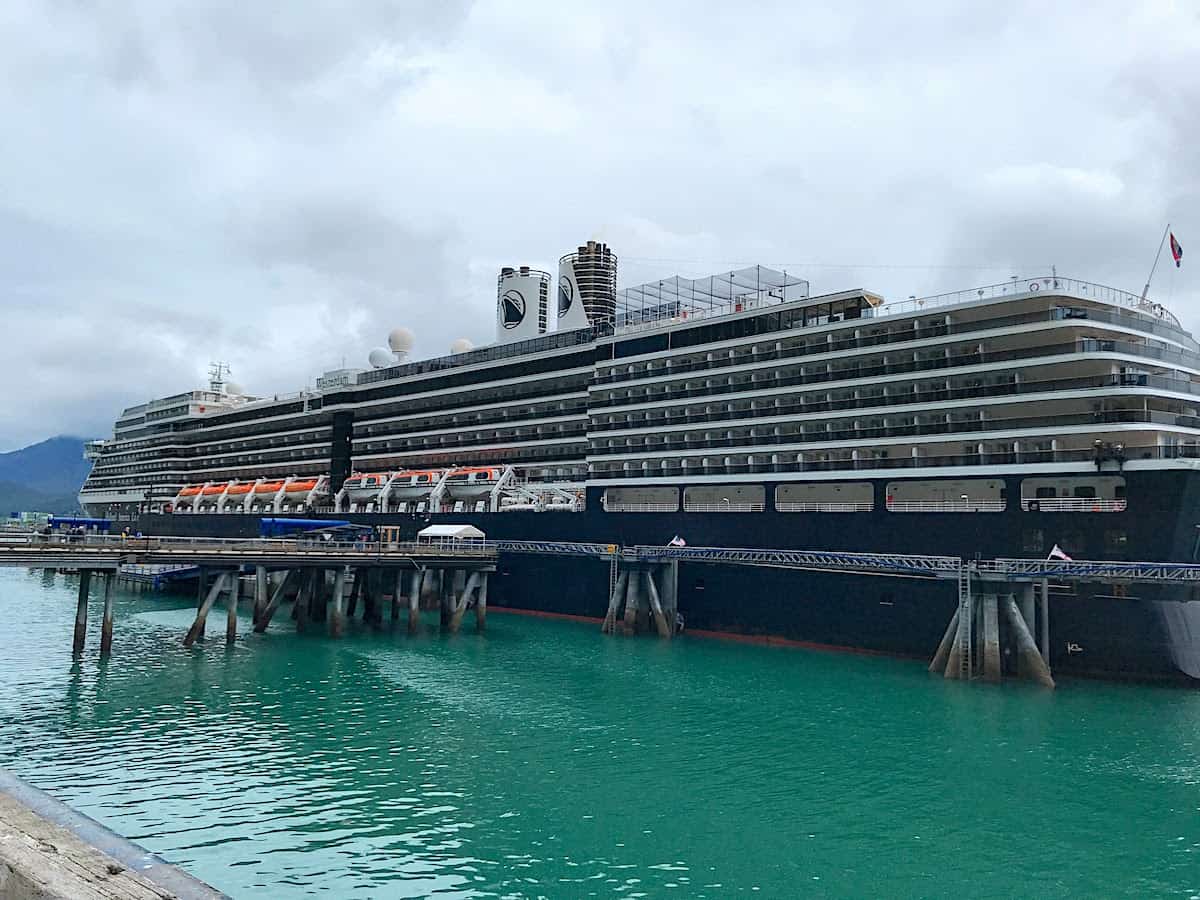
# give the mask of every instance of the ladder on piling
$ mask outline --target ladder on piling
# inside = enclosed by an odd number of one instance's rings
[[[972,569],[970,564],[963,562],[958,571],[959,633],[957,638],[961,651],[959,656],[960,664],[960,679],[969,680],[974,672],[973,659],[973,615],[971,589]]]

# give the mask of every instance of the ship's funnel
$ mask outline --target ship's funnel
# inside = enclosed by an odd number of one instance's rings
[[[505,266],[500,272],[497,283],[497,343],[507,343],[532,338],[546,333],[548,300],[551,280],[548,273],[522,266],[517,269]]]

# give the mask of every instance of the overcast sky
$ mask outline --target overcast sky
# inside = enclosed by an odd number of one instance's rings
[[[125,405],[201,386],[209,360],[226,360],[247,392],[296,391],[326,368],[361,363],[392,326],[407,325],[417,334],[416,356],[443,355],[453,339],[492,340],[496,273],[501,264],[555,267],[558,255],[595,236],[618,252],[622,285],[761,262],[804,274],[817,292],[864,286],[894,299],[1038,274],[1048,269],[1140,292],[1166,221],[1190,253],[1178,272],[1165,252],[1151,292],[1194,328],[1200,317],[1200,4],[1181,3],[910,3],[796,3],[697,4],[693,2],[327,2],[3,0],[0,9],[0,264],[5,383],[0,409],[0,451],[59,433],[104,437]]]

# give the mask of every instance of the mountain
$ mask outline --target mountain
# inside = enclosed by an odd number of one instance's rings
[[[0,454],[0,518],[13,511],[36,511],[58,513],[72,513],[78,509],[77,492],[90,470],[91,463],[83,458],[84,440],[76,437],[60,436],[14,451]]]

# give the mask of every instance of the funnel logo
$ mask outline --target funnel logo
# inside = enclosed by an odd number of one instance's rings
[[[501,323],[504,328],[510,330],[519,326],[525,318],[526,310],[526,302],[522,294],[517,289],[510,289],[504,293],[501,299]]]
[[[561,318],[567,314],[571,306],[573,299],[573,287],[570,278],[566,275],[560,276],[558,295],[558,317]]]

